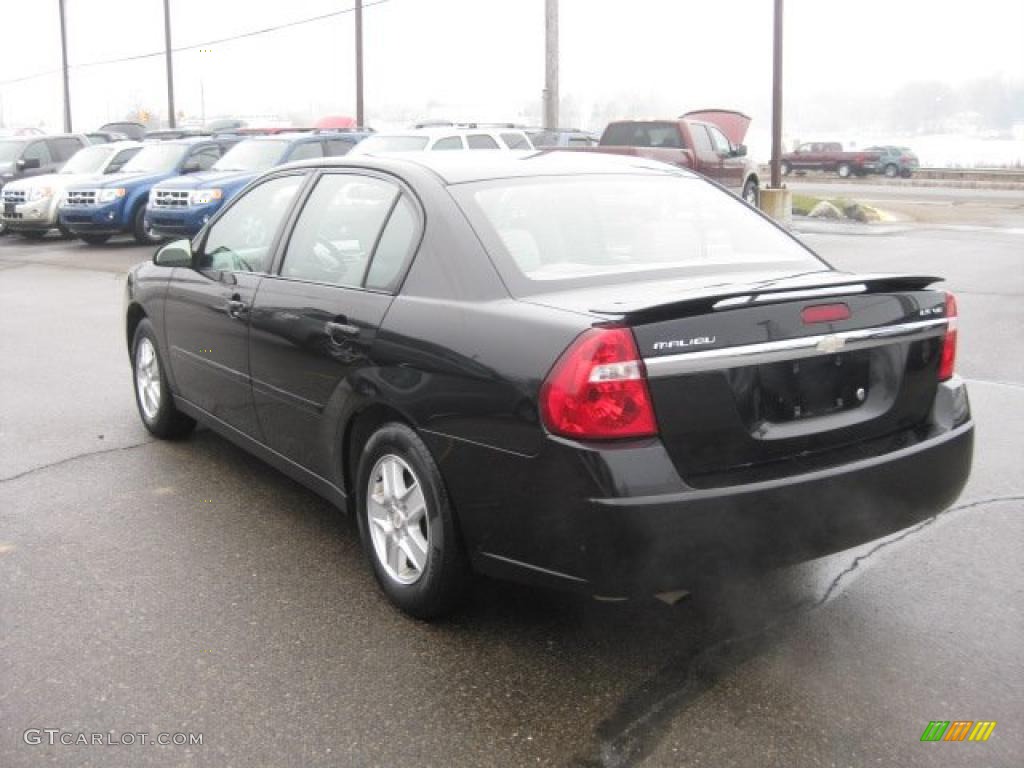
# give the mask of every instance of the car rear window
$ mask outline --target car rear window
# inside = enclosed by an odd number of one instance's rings
[[[712,273],[796,268],[807,272],[826,268],[814,255],[788,235],[730,194],[700,179],[686,176],[621,174],[491,180],[449,187],[515,295],[520,295],[587,285]]]
[[[673,148],[681,148],[681,142],[679,128],[676,123],[668,122],[623,122],[610,124],[602,136],[600,143],[607,146],[666,147]]]

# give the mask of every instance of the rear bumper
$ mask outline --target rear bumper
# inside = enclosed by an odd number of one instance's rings
[[[963,382],[956,380],[940,386],[931,422],[913,443],[887,453],[775,479],[699,489],[691,488],[678,476],[659,439],[623,446],[582,446],[554,439],[538,456],[515,456],[433,435],[426,439],[440,464],[476,569],[489,575],[608,596],[629,596],[685,588],[732,573],[762,571],[827,555],[883,537],[938,514],[956,500],[968,478],[972,462],[974,430]]]
[[[972,462],[974,426],[972,422],[913,447],[858,463],[776,481],[705,491],[693,491],[659,497],[591,500],[581,523],[587,531],[586,544],[592,566],[584,576],[599,593],[624,594],[679,588],[729,572],[762,570],[817,558],[884,537],[937,514],[956,500],[967,480]]]

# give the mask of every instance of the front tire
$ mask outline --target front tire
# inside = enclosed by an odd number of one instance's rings
[[[357,517],[363,546],[379,585],[393,603],[410,616],[426,620],[442,616],[453,611],[461,601],[469,581],[469,567],[450,502],[439,470],[426,446],[413,430],[401,423],[388,423],[377,430],[366,443],[360,458],[355,489]]]
[[[89,234],[81,234],[83,235],[78,235],[84,242],[90,245],[103,245],[110,239],[111,235]]]
[[[20,233],[23,238],[36,241],[41,240],[45,238],[47,233],[44,231],[24,231]]]
[[[161,242],[162,238],[152,233],[152,231],[146,227],[144,218],[145,216],[145,205],[141,204],[136,211],[133,222],[133,236],[137,243],[141,245],[152,245]]]
[[[842,163],[837,166],[837,171],[838,175],[842,178],[850,178],[852,170],[851,166],[847,163]]]
[[[132,348],[132,363],[133,379],[136,401],[143,424],[154,436],[164,439],[173,439],[187,436],[195,427],[195,421],[190,417],[178,411],[174,403],[157,345],[155,332],[149,320],[144,318],[139,323],[134,336]]]
[[[754,179],[749,179],[744,186],[742,194],[743,200],[753,207],[758,209],[759,201],[759,189],[757,181]]]

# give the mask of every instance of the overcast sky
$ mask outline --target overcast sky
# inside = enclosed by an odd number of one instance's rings
[[[693,1],[689,0],[561,0],[561,91],[584,117],[595,103],[642,101],[672,115],[701,106],[733,107],[750,112],[765,131],[770,116],[772,0]],[[544,0],[388,0],[364,10],[366,106],[371,125],[417,115],[487,120],[514,119],[539,102],[544,76]],[[929,2],[786,0],[786,112],[799,115],[801,105],[828,91],[855,95],[893,90],[906,81],[932,79],[957,84],[993,74],[1024,80],[1024,0],[975,0],[969,3]],[[354,25],[352,13],[276,32],[174,55],[177,109],[198,117],[204,91],[206,116],[277,114],[354,114]],[[74,128],[88,130],[139,105],[162,111],[166,102],[162,57],[105,66],[75,67],[84,63],[160,50],[163,45],[162,0],[66,0]],[[283,3],[234,0],[171,0],[174,46],[190,45],[350,7],[353,0],[289,0]],[[58,0],[0,0],[0,26],[4,31],[0,82],[59,68]],[[61,123],[60,78],[56,74],[0,87],[5,124],[40,124],[57,131]]]

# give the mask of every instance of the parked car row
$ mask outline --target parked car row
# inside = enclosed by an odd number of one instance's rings
[[[787,175],[794,171],[813,171],[834,172],[843,178],[879,173],[891,178],[900,177],[909,178],[920,165],[917,156],[907,147],[883,145],[869,147],[863,150],[845,151],[839,142],[811,142],[801,144],[792,152],[783,154],[781,160],[782,174]]]
[[[742,142],[751,118],[730,110],[704,110],[669,120],[611,122],[600,138],[576,129],[542,130],[509,123],[458,123],[431,120],[405,131],[375,132],[354,130],[351,118],[327,117],[312,128],[252,128],[239,121],[224,121],[215,133],[191,128],[148,131],[138,122],[107,123],[91,134],[10,139],[19,147],[9,149],[13,170],[2,177],[13,182],[4,190],[0,225],[36,238],[54,228],[91,244],[102,244],[117,234],[130,234],[141,244],[195,235],[223,205],[261,173],[282,163],[345,155],[472,150],[525,151],[548,148],[640,156],[691,169],[720,183],[753,205],[758,204],[759,178]],[[55,173],[62,164],[89,145],[90,139],[118,149],[114,155],[92,153],[65,173]],[[6,151],[0,142],[0,165]],[[17,174],[33,177],[16,181]]]

